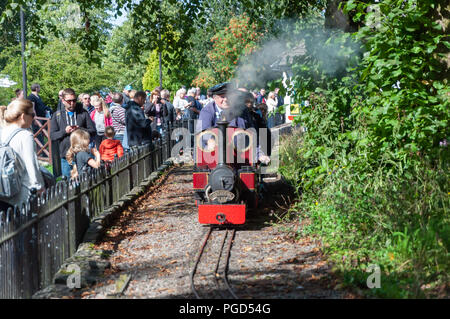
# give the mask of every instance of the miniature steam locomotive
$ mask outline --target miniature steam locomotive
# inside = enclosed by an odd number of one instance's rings
[[[216,224],[223,225],[232,224],[236,225],[245,223],[247,208],[255,208],[258,203],[258,187],[260,180],[260,176],[256,158],[256,133],[251,130],[244,130],[240,128],[228,126],[229,122],[222,120],[217,123],[217,127],[205,130],[197,134],[195,138],[194,160],[193,185],[198,213],[198,221],[202,224]]]

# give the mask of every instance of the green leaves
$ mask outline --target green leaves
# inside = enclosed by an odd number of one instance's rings
[[[445,77],[446,72],[436,52],[440,46],[448,46],[443,39],[442,30],[436,28],[430,19],[434,12],[427,6],[415,7],[412,3],[386,0],[380,4],[382,18],[379,28],[386,28],[386,33],[377,28],[363,27],[351,37],[362,41],[365,52],[358,52],[354,61],[351,53],[343,60],[346,64],[343,72],[330,73],[324,71],[320,52],[331,48],[333,44],[349,40],[336,34],[324,32],[326,41],[317,46],[323,31],[320,26],[309,25],[303,30],[299,27],[299,32],[304,34],[307,55],[296,60],[294,66],[294,78],[297,84],[295,100],[298,104],[308,100],[309,106],[303,106],[301,115],[295,119],[298,123],[308,128],[298,153],[302,160],[294,166],[305,179],[302,183],[309,193],[321,193],[317,184],[325,180],[320,170],[329,166],[331,162],[355,161],[363,165],[378,167],[381,159],[386,164],[385,170],[394,174],[399,167],[403,170],[414,164],[418,157],[425,157],[432,162],[442,156],[438,144],[449,136],[448,87]],[[363,19],[364,6],[355,1],[347,1],[346,10],[352,10],[360,14]],[[351,42],[347,42],[346,48],[353,48]]]
[[[13,15],[13,11],[10,9],[6,9],[4,12],[4,14],[7,16],[5,17],[11,18]]]
[[[310,224],[302,229],[302,233],[312,234],[329,243],[329,251],[338,257],[337,262],[344,267],[344,257],[350,259],[351,269],[357,264],[366,266],[371,263],[379,263],[385,273],[391,272],[393,286],[382,290],[383,296],[419,296],[424,290],[422,284],[433,282],[437,287],[445,285],[446,278],[439,284],[434,282],[448,265],[448,235],[441,236],[447,230],[449,202],[448,198],[449,178],[449,99],[447,55],[438,55],[449,47],[442,30],[433,19],[438,19],[437,4],[433,10],[432,1],[414,1],[386,0],[379,3],[382,16],[378,26],[372,25],[361,28],[351,36],[360,41],[363,49],[355,53],[357,60],[345,59],[345,72],[328,73],[324,71],[319,50],[326,51],[335,39],[329,33],[317,46],[322,30],[321,25],[315,26],[315,33],[299,28],[299,32],[307,33],[305,43],[308,55],[295,61],[294,69],[295,89],[295,103],[302,103],[301,114],[295,122],[308,129],[299,140],[288,140],[288,150],[296,145],[296,152],[283,162],[281,171],[292,177],[301,199],[295,208],[302,218],[308,217]],[[367,3],[349,0],[344,7],[361,21],[365,21]],[[351,276],[349,283],[358,282],[357,276]],[[444,238],[439,245],[437,237]],[[394,288],[399,283],[404,286]]]
[[[401,11],[394,6],[395,1],[383,1],[383,13],[387,16],[381,23],[391,28],[388,32],[383,33],[367,28],[362,28],[358,33],[357,37],[364,40],[369,53],[362,62],[366,66],[361,73],[361,85],[366,95],[371,96],[369,102],[375,109],[371,114],[374,120],[369,127],[376,143],[382,143],[377,146],[384,151],[390,149],[394,155],[419,150],[428,154],[437,154],[435,146],[441,140],[449,134],[447,129],[439,128],[432,124],[435,119],[441,119],[448,120],[448,112],[441,112],[439,108],[433,107],[445,102],[442,95],[435,95],[430,89],[430,83],[438,90],[443,89],[442,76],[438,73],[445,74],[445,70],[436,66],[441,64],[435,54],[443,35],[441,30],[428,18],[433,15],[433,10],[429,7],[423,6],[419,9],[408,3],[403,3]],[[406,132],[414,130],[408,134],[396,132]],[[377,107],[384,111],[377,112]],[[377,138],[382,133],[383,139]],[[428,136],[420,132],[428,132]]]

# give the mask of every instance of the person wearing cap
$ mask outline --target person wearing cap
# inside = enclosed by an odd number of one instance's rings
[[[200,112],[199,117],[199,121],[197,122],[196,131],[200,132],[211,127],[214,127],[219,120],[225,116],[225,111],[229,109],[227,95],[229,83],[221,83],[210,88],[213,100],[204,107]],[[233,125],[230,121],[230,125],[245,128],[245,123],[243,119],[235,118],[227,118],[228,121],[233,120]]]
[[[210,88],[214,100],[209,103],[201,110],[196,128],[196,132],[200,132],[209,128],[214,127],[222,119],[229,121],[229,126],[238,127],[244,129],[251,128],[249,127],[256,128],[250,117],[249,111],[245,105],[245,100],[240,97],[246,93],[238,90],[230,91],[230,83],[222,83]],[[258,157],[260,161],[267,164],[270,160],[270,158],[260,151],[258,146]],[[206,144],[212,145],[209,140]],[[231,101],[227,98],[230,97]]]
[[[130,85],[126,85],[124,89],[122,94],[123,96],[123,102],[122,102],[124,105],[128,103],[131,99],[130,97],[130,93],[132,89],[132,86]]]
[[[213,97],[212,101],[205,105],[200,112],[198,121],[195,128],[197,133],[212,127],[216,126],[216,124],[225,114],[225,110],[229,108],[227,101],[227,90],[229,83],[222,83],[217,85],[216,85],[209,89]],[[208,137],[205,137],[202,143],[207,144],[211,149],[214,142]]]
[[[146,93],[143,91],[137,91],[133,99],[123,106],[125,110],[125,123],[127,134],[129,147],[150,144],[152,140],[151,120],[145,117],[144,110],[141,108],[144,106],[146,98]]]

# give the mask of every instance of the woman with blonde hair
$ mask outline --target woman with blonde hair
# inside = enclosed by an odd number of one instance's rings
[[[67,151],[66,158],[69,163],[74,166],[71,172],[71,178],[75,178],[88,170],[89,167],[96,168],[100,168],[100,155],[99,151],[95,148],[89,149],[90,138],[90,134],[86,131],[82,129],[77,129],[71,133],[70,138],[70,142],[71,144],[69,150]]]
[[[188,101],[185,99],[186,93],[186,89],[182,88],[176,92],[176,95],[173,102],[173,104],[175,109],[179,109],[184,114],[189,105]]]
[[[39,168],[39,164],[36,153],[33,135],[29,129],[35,116],[34,110],[32,102],[26,99],[17,98],[7,106],[0,106],[0,122],[3,124],[0,133],[0,143],[5,144],[9,141],[9,145],[16,153],[21,167],[15,167],[19,170],[21,179],[21,189],[17,194],[9,198],[2,198],[0,205],[0,211],[5,210],[9,207],[19,206],[27,202],[31,194],[31,190],[34,189],[39,193],[43,191],[45,186],[43,178]]]
[[[106,140],[105,133],[105,128],[108,126],[112,126],[112,117],[109,109],[103,99],[103,98],[95,96],[91,96],[91,103],[95,108],[90,114],[91,118],[94,123],[96,127],[97,134],[95,138],[95,143],[97,149],[105,138]]]

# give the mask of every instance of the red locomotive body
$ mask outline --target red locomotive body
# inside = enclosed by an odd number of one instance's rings
[[[247,208],[257,206],[259,171],[256,165],[256,132],[228,126],[228,122],[220,121],[217,128],[212,128],[197,134],[195,140],[193,183],[193,187],[196,193],[196,203],[198,207],[198,219],[200,224],[217,224],[221,225],[230,224],[244,224],[246,220],[246,214]]]

